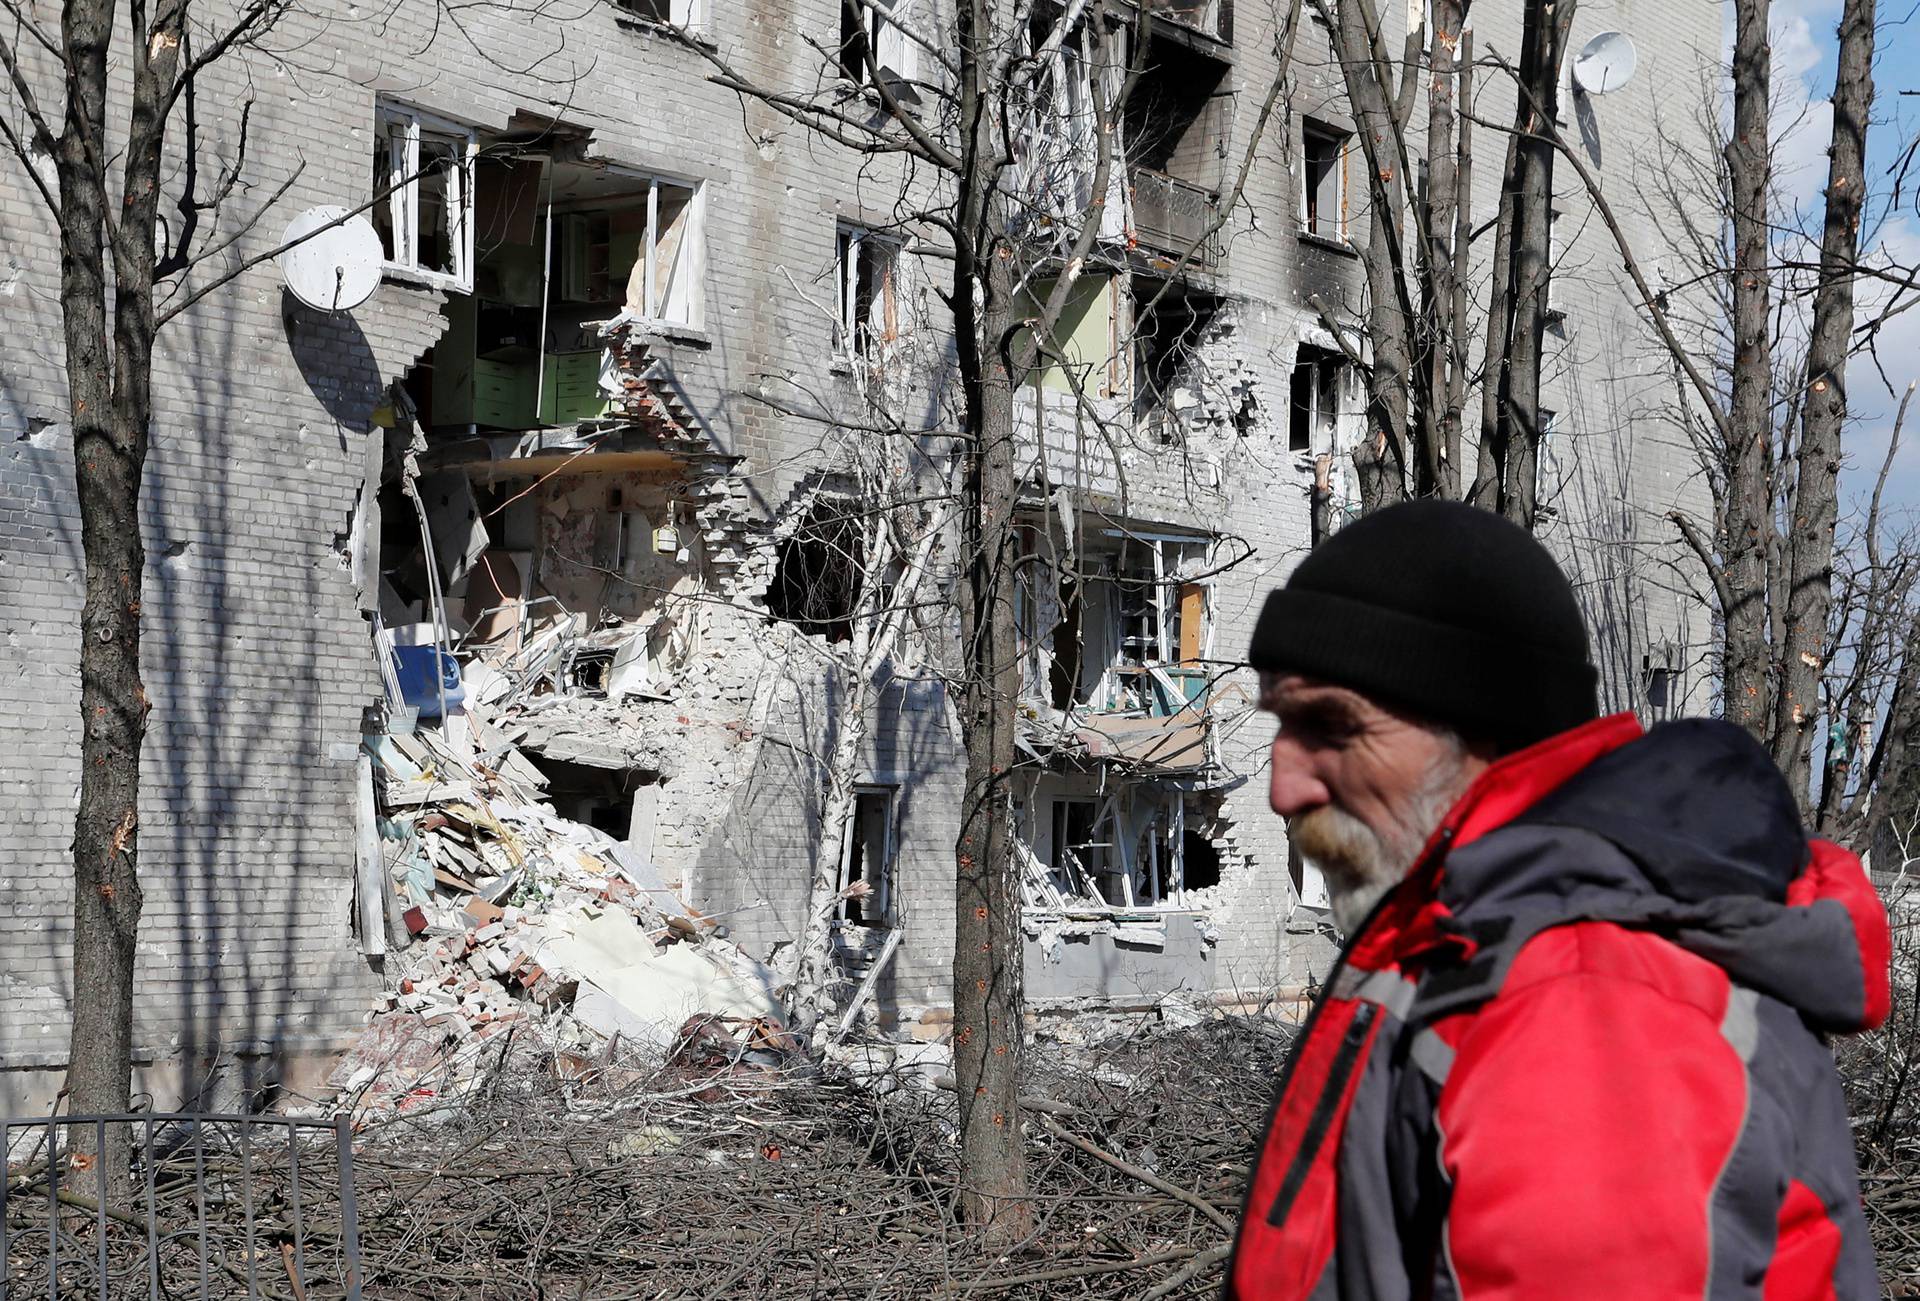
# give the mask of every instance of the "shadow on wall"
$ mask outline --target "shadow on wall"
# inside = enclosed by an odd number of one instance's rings
[[[364,433],[369,428],[371,412],[384,385],[371,345],[351,312],[326,312],[306,305],[283,287],[281,312],[288,348],[307,387],[341,429],[343,449],[347,432]]]
[[[135,1042],[178,1059],[183,1106],[270,1103],[285,1055],[329,1022],[326,1011],[365,969],[347,931],[353,890],[353,763],[360,695],[349,657],[366,640],[340,546],[351,529],[373,409],[384,387],[372,349],[350,315],[315,312],[282,292],[286,343],[249,332],[243,313],[199,313],[173,327],[169,372],[201,377],[230,376],[223,403],[199,403],[191,421],[160,400],[143,506],[149,548],[143,664],[154,703],[143,763],[143,878],[147,886]],[[318,408],[298,399],[296,385],[275,382],[290,354]],[[233,1053],[233,1075],[214,1064]]]
[[[844,689],[837,673],[795,681],[796,696],[769,719],[753,770],[712,832],[693,870],[699,906],[713,913],[729,912],[736,942],[784,974],[801,931],[819,846],[826,764],[838,733]],[[946,790],[944,780],[961,760],[957,744],[948,732],[942,686],[932,680],[896,680],[883,692],[871,726],[859,781],[878,780],[893,786],[893,925],[902,931],[901,949],[875,984],[873,1007],[884,1019],[896,1013],[904,964],[924,965],[928,953],[947,955],[952,918],[943,887],[952,875],[952,818],[942,811],[958,805],[958,789]]]

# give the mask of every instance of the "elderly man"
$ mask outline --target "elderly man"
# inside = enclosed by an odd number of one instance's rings
[[[1324,874],[1346,945],[1291,1056],[1252,1180],[1225,1294],[1236,1301],[1312,1298],[1867,1298],[1879,1295],[1841,1090],[1822,1036],[1876,1026],[1889,1011],[1886,913],[1853,855],[1804,836],[1793,796],[1764,751],[1733,725],[1686,720],[1644,732],[1630,713],[1600,718],[1583,621],[1572,589],[1547,552],[1524,531],[1487,511],[1420,501],[1352,523],[1309,556],[1261,612],[1250,656],[1279,729],[1271,751],[1271,801],[1301,853]]]

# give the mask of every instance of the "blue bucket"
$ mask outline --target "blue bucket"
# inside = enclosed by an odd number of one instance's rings
[[[464,693],[459,664],[455,656],[434,644],[413,646],[395,646],[392,653],[404,703],[417,709],[420,717],[440,717],[443,688],[445,705],[450,709],[462,702]],[[438,683],[435,677],[436,663],[439,671]]]

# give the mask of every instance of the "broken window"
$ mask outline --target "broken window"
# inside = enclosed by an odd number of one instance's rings
[[[1163,443],[1180,442],[1188,423],[1201,406],[1201,381],[1206,377],[1196,352],[1213,325],[1221,306],[1220,298],[1177,282],[1173,284],[1137,275],[1132,282],[1134,327],[1132,345],[1136,414]]]
[[[547,780],[546,798],[562,818],[596,828],[619,841],[628,841],[633,828],[636,791],[660,780],[657,773],[644,770],[605,767],[529,754],[528,759]]]
[[[896,97],[903,91],[901,84],[916,79],[918,44],[903,26],[910,5],[909,0],[843,0],[839,57],[840,69],[846,78],[860,84],[873,84],[883,78]]]
[[[1302,225],[1307,233],[1334,239],[1346,239],[1347,230],[1345,159],[1349,134],[1321,123],[1307,121],[1302,128],[1303,189],[1302,202]]]
[[[700,221],[703,208],[698,185],[633,175],[624,191],[554,213],[558,240],[559,299],[566,303],[610,304],[624,301],[625,309],[645,319],[697,326],[702,268]]]
[[[1060,610],[1059,622],[1052,631],[1053,653],[1048,684],[1050,702],[1055,709],[1066,711],[1074,703],[1082,665],[1082,607],[1079,584],[1070,576],[1061,578],[1058,595]]]
[[[1027,22],[1024,52],[1033,65],[1016,105],[1021,113],[1010,140],[1018,163],[1014,191],[1027,210],[1021,217],[1037,235],[1069,214],[1081,212],[1091,198],[1098,144],[1095,108],[1097,67],[1102,42],[1084,21],[1063,32],[1058,28],[1067,19],[1058,5],[1036,3]],[[1125,178],[1117,160],[1112,179],[1116,184]]]
[[[1222,871],[1222,862],[1219,847],[1191,825],[1185,825],[1182,834],[1181,886],[1186,890],[1208,889],[1219,884]]]
[[[370,210],[388,269],[424,276],[463,292],[471,288],[473,256],[473,168],[477,140],[473,128],[430,116],[400,105],[380,104],[376,110],[372,185],[376,202]]]
[[[683,29],[698,28],[703,15],[699,0],[615,0],[619,9],[646,22]]]
[[[1290,386],[1289,449],[1297,452],[1327,453],[1336,450],[1340,403],[1340,390],[1346,362],[1343,355],[1337,351],[1303,343],[1299,346]]]
[[[1076,899],[1096,900],[1110,908],[1183,907],[1194,904],[1188,892],[1218,885],[1221,865],[1219,851],[1194,824],[1200,817],[1189,810],[1187,797],[1177,790],[1144,786],[1124,786],[1098,799],[1075,795],[1055,797],[1051,802],[1049,854],[1046,865],[1049,889],[1062,901]]]
[[[1095,710],[1171,717],[1205,701],[1209,678],[1204,662],[1210,652],[1210,584],[1203,576],[1209,544],[1203,539],[1164,535],[1125,534],[1119,550],[1106,560],[1110,581],[1100,584],[1107,625],[1101,640],[1107,653],[1099,662],[1103,670],[1088,702]]]
[[[1224,144],[1231,93],[1226,89],[1228,64],[1205,49],[1157,39],[1150,43],[1141,78],[1121,104],[1123,155],[1132,192],[1128,215],[1139,244],[1173,258],[1190,256],[1194,266],[1213,266],[1222,252],[1220,233],[1215,230],[1218,196],[1226,181]]]
[[[816,501],[793,532],[779,543],[774,579],[767,592],[767,606],[773,617],[795,624],[805,634],[825,637],[830,642],[849,642],[862,584],[865,547],[862,520],[851,501],[833,498]]]
[[[853,815],[843,842],[838,888],[844,893],[852,885],[864,884],[868,889],[857,897],[841,899],[836,912],[840,923],[861,927],[884,927],[893,925],[894,869],[893,838],[893,812],[895,788],[875,786],[856,788]]]
[[[1052,801],[1049,869],[1064,894],[1082,894],[1090,888],[1104,892],[1110,843],[1096,838],[1096,827],[1099,821],[1100,804],[1087,798],[1059,798]]]
[[[899,243],[856,227],[842,226],[837,237],[836,275],[838,317],[835,334],[836,351],[842,356],[877,367],[888,355],[900,334],[896,286]]]
[[[1046,817],[1036,825],[1017,817],[1020,832],[1014,850],[1024,869],[1024,906],[1043,912],[1079,914],[1204,908],[1214,901],[1206,892],[1220,884],[1225,856],[1215,837],[1223,832],[1218,799],[1153,782],[1123,780],[1095,795],[1071,788],[1056,794],[1034,793]]]

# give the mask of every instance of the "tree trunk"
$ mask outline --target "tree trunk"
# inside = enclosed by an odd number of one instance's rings
[[[81,788],[73,841],[74,905],[72,1016],[67,1086],[69,1112],[123,1111],[128,1105],[131,1069],[131,989],[140,897],[136,865],[139,748],[144,728],[139,671],[137,609],[144,563],[136,511],[143,449],[129,446],[116,422],[106,306],[106,67],[113,22],[112,6],[80,2],[67,7],[62,36],[70,72],[64,125],[56,153],[62,212],[62,315],[86,581],[79,650],[82,690]],[[74,1132],[70,1187],[96,1197],[103,1188],[115,1195],[125,1180],[112,1142],[100,1153],[90,1126]]]
[[[1405,186],[1401,168],[1404,123],[1410,112],[1415,79],[1411,69],[1402,73],[1401,95],[1382,80],[1388,61],[1380,56],[1378,22],[1370,0],[1343,0],[1339,5],[1321,8],[1333,26],[1334,41],[1368,176],[1368,234],[1361,251],[1368,292],[1368,338],[1373,353],[1366,371],[1366,434],[1354,452],[1363,515],[1405,498],[1409,484],[1409,389],[1423,380],[1413,374],[1412,305],[1408,292],[1404,237]]]
[[[1376,201],[1371,207],[1370,236],[1364,259],[1369,285],[1369,340],[1373,347],[1366,383],[1366,427],[1375,462],[1361,473],[1361,510],[1364,515],[1405,499],[1408,490],[1409,394],[1408,378],[1412,362],[1408,322],[1391,290],[1397,273],[1394,256],[1399,247],[1399,237]]]
[[[963,404],[958,501],[960,538],[956,590],[962,634],[957,709],[967,761],[955,852],[954,1065],[960,1128],[960,1212],[989,1251],[1009,1250],[1035,1231],[1017,1096],[1022,1039],[1023,959],[1011,792],[1020,669],[1014,602],[1018,576],[1014,396],[1023,371],[1010,360],[1016,345],[1010,202],[1002,183],[993,52],[1018,34],[998,30],[991,0],[961,0],[956,6],[958,76],[957,227],[951,307]],[[1095,179],[1103,187],[1109,155],[1104,149]],[[1103,195],[1097,190],[1089,220],[1098,223]],[[1060,300],[1071,281],[1064,276],[1049,299]]]
[[[1842,431],[1846,416],[1846,362],[1854,324],[1854,273],[1864,192],[1864,160],[1872,99],[1875,8],[1873,0],[1847,0],[1841,18],[1820,275],[1815,294],[1802,407],[1797,484],[1787,549],[1790,576],[1782,646],[1778,650],[1782,681],[1775,714],[1774,758],[1804,806],[1810,796],[1811,745],[1821,713],[1820,686],[1826,661]]]
[[[1731,441],[1725,450],[1726,488],[1721,547],[1731,605],[1722,611],[1723,665],[1723,715],[1766,743],[1769,711],[1767,601],[1769,546],[1775,527],[1772,510],[1772,379],[1770,299],[1770,51],[1768,39],[1771,0],[1735,0],[1736,28],[1732,69],[1734,88],[1733,127],[1725,147],[1733,244]]]
[[[1508,341],[1513,317],[1513,287],[1511,247],[1518,165],[1518,137],[1509,133],[1496,220],[1482,376],[1482,398],[1476,476],[1468,497],[1469,503],[1487,510],[1499,510],[1506,463],[1505,428],[1501,413],[1508,363]]]
[[[1511,237],[1512,311],[1504,374],[1505,392],[1500,414],[1504,460],[1500,497],[1501,511],[1506,517],[1531,531],[1537,512],[1537,470],[1541,439],[1540,385],[1551,266],[1551,206],[1555,148],[1548,136],[1557,109],[1560,66],[1575,6],[1574,0],[1527,0],[1516,121],[1516,169]]]
[[[862,499],[873,504],[872,523],[860,555],[861,583],[853,618],[853,639],[849,661],[836,667],[845,687],[834,742],[827,761],[827,793],[816,843],[807,919],[794,961],[791,1001],[793,1028],[803,1037],[812,1038],[830,1009],[835,970],[832,950],[833,920],[844,891],[839,878],[857,805],[856,787],[871,723],[880,702],[879,675],[903,636],[908,612],[915,605],[938,532],[928,526],[906,560],[896,581],[887,581],[900,555],[895,510],[886,507],[890,462],[871,466],[856,454],[867,490]]]
[[[1015,325],[1009,260],[993,250],[977,273],[983,290],[976,315],[963,288],[958,313],[970,446],[963,481],[962,683],[959,707],[968,766],[957,847],[953,1044],[961,1124],[961,1197],[966,1220],[980,1228],[990,1246],[1001,1250],[1027,1238],[1033,1230],[1017,1091],[1022,1024],[1022,947],[1010,777],[1015,760],[1015,706],[1020,688],[1014,596],[1018,558],[1015,531],[1014,385],[1004,350]]]
[[[139,515],[141,485],[151,420],[155,219],[161,190],[160,159],[185,14],[184,0],[171,0],[157,11],[151,31],[137,33],[131,57],[133,90],[120,211],[112,218],[105,182],[107,59],[115,17],[112,0],[68,0],[61,26],[69,74],[66,115],[56,156],[62,205],[62,315],[86,584],[81,620],[82,772],[74,841],[73,1015],[66,1086],[69,1113],[125,1112],[130,1102],[134,965],[142,896],[137,870],[140,757],[149,707],[139,663],[144,561]],[[123,1203],[129,1191],[128,1135],[122,1126],[109,1127],[105,1151],[96,1151],[92,1127],[80,1126],[74,1133],[71,1184],[78,1191]],[[107,355],[104,256],[109,245],[115,262],[111,363]]]
[[[1416,495],[1459,496],[1459,454],[1460,410],[1451,380],[1458,367],[1460,336],[1456,331],[1456,299],[1460,290],[1454,249],[1466,159],[1464,144],[1455,151],[1456,93],[1464,81],[1456,62],[1462,16],[1460,0],[1433,0],[1427,147],[1429,174],[1424,201],[1423,314],[1426,318],[1425,343],[1427,410],[1419,423],[1423,446]]]
[[[1454,185],[1453,230],[1450,248],[1449,299],[1444,306],[1448,316],[1444,402],[1440,432],[1444,469],[1440,486],[1441,495],[1455,499],[1463,496],[1462,436],[1468,377],[1469,297],[1470,248],[1472,225],[1472,133],[1471,104],[1473,61],[1472,33],[1455,30],[1454,36],[1459,48],[1449,54],[1457,71],[1458,147]],[[1449,4],[1457,22],[1464,22],[1464,5]]]
[[[846,680],[842,707],[834,719],[835,739],[826,764],[826,793],[816,840],[806,919],[794,956],[790,1000],[791,1029],[804,1041],[809,1041],[830,1009],[834,980],[833,925],[841,892],[839,874],[855,806],[855,785],[867,733],[867,715],[872,703],[870,680],[851,667],[840,675]]]

